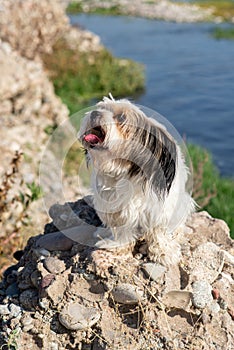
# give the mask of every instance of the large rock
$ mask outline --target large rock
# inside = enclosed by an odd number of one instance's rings
[[[188,245],[182,256],[182,260],[175,274],[175,266],[167,267],[160,276],[152,279],[152,268],[148,272],[149,262],[139,251],[142,243],[111,251],[100,250],[71,241],[66,250],[64,245],[59,247],[53,235],[62,235],[55,226],[62,226],[58,219],[63,216],[63,227],[77,227],[81,219],[93,224],[94,228],[101,225],[92,206],[92,200],[85,198],[74,203],[53,206],[50,211],[53,222],[45,226],[45,234],[30,239],[18,264],[5,271],[5,279],[0,286],[0,316],[4,322],[4,327],[0,332],[0,346],[8,341],[8,337],[16,328],[20,331],[16,342],[23,348],[29,347],[33,350],[39,349],[38,345],[43,349],[55,348],[61,350],[76,348],[82,343],[85,349],[123,349],[142,350],[162,348],[172,350],[189,348],[194,350],[207,349],[231,349],[234,341],[233,320],[234,281],[233,276],[233,243],[229,236],[229,230],[223,221],[214,219],[205,212],[194,214],[185,227],[183,240]],[[225,262],[214,259],[214,266],[207,257],[209,248],[212,256],[221,251]],[[47,251],[43,248],[44,236],[47,241],[51,235],[50,247],[46,244]],[[223,238],[223,245],[214,233],[218,231]],[[8,293],[9,289],[17,290],[17,294]],[[74,215],[68,215],[68,206]],[[205,271],[201,276],[202,264]],[[194,253],[191,260],[189,251]],[[200,268],[196,269],[196,259]]]
[[[9,42],[14,49],[20,52],[21,55],[31,59],[33,59],[42,53],[46,53],[51,52],[53,44],[61,37],[68,26],[68,19],[59,0],[39,0],[41,1],[33,0],[1,0],[0,3],[1,8],[0,17],[0,36],[2,40]]]

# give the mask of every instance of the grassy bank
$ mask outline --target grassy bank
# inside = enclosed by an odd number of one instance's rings
[[[227,0],[196,0],[192,2],[203,8],[212,8],[213,10],[213,16],[216,17],[221,17],[219,18],[223,21],[231,21],[234,16],[234,2]]]
[[[114,5],[111,5],[111,1],[107,4],[103,5],[103,4],[97,2],[93,2],[91,6],[87,6],[87,2],[83,1],[78,2],[74,1],[69,4],[67,11],[70,14],[81,13],[85,12],[106,15],[126,15],[126,11],[123,11],[120,4],[119,5],[116,1]],[[231,21],[234,16],[234,2],[230,0],[194,0],[189,3],[190,4],[195,4],[199,6],[203,9],[208,9],[212,8],[213,12],[212,16],[206,20],[214,21],[218,18],[222,21]],[[182,4],[180,5],[188,4],[188,3],[182,0],[176,3],[177,5]],[[156,1],[148,1],[145,3],[154,5]]]
[[[220,176],[213,162],[210,154],[204,149],[198,146],[189,145],[189,152],[192,160],[194,171],[194,191],[193,195],[201,209],[207,210],[212,216],[226,221],[230,228],[232,238],[234,238],[234,200],[233,202],[234,194],[234,179],[224,178]]]
[[[116,58],[110,52],[103,48],[100,52],[84,53],[72,50],[67,46],[65,41],[61,40],[56,43],[52,54],[43,56],[44,65],[49,72],[57,94],[69,108],[71,114],[72,114],[87,106],[91,100],[99,99],[110,92],[116,96],[131,96],[144,88],[145,79],[144,78],[144,66],[131,60]]]

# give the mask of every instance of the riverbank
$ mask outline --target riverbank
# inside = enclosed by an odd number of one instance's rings
[[[225,21],[234,22],[234,4],[228,0],[220,1],[195,1],[192,3],[184,3],[183,1],[176,3],[168,0],[152,1],[144,1],[138,0],[133,2],[128,0],[122,0],[106,1],[100,2],[96,0],[86,1],[75,0],[71,2],[70,1],[67,9],[68,13],[96,13],[110,15],[123,15],[141,17],[169,21],[177,22],[179,23],[184,22],[188,23],[212,21],[218,23]]]

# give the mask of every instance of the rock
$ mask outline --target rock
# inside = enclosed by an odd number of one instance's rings
[[[68,281],[67,280],[67,274],[61,275],[63,276],[58,275],[54,275],[50,274],[48,279],[48,284],[42,284],[42,288],[44,288],[45,289],[41,291],[41,296],[48,296],[54,305],[56,305],[60,302],[62,301],[64,293],[66,289]]]
[[[14,316],[14,318],[18,317],[21,313],[22,311],[21,307],[16,305],[12,303],[9,305],[10,315],[9,317],[13,318]]]
[[[40,285],[41,281],[41,275],[39,271],[38,270],[34,270],[31,275],[30,278],[33,286],[38,289]]]
[[[212,315],[214,315],[220,311],[220,306],[217,301],[213,300],[209,305],[208,307]]]
[[[42,248],[36,248],[38,249],[34,249],[34,253],[38,259],[39,258],[41,261],[44,257],[45,258],[50,256],[50,252],[46,249]]]
[[[2,14],[0,24],[1,39],[9,42],[14,49],[19,50],[20,54],[30,59],[34,59],[36,55],[51,51],[53,45],[68,27],[68,19],[58,1],[53,1],[41,0],[36,5],[33,1],[7,0],[1,0],[1,10]],[[43,17],[43,21],[39,20]]]
[[[143,300],[144,292],[138,287],[135,286],[127,283],[120,283],[122,284],[118,284],[111,292],[113,298],[115,302],[123,304],[136,304]]]
[[[84,330],[89,328],[96,324],[100,318],[100,314],[99,310],[95,308],[85,307],[84,305],[76,303],[69,303],[71,304],[67,304],[59,315],[59,320],[64,327],[71,330]]]
[[[38,292],[34,289],[29,289],[24,291],[20,294],[19,301],[20,299],[20,304],[27,310],[32,310],[36,308],[38,304]]]
[[[26,317],[22,317],[21,320],[20,319],[23,328],[23,332],[27,332],[31,330],[34,326],[34,320],[29,316],[24,316]]]
[[[166,271],[166,268],[163,266],[159,264],[155,263],[146,263],[142,265],[142,267],[147,276],[153,280],[156,281],[160,280],[162,278]]]
[[[19,295],[20,291],[18,287],[18,286],[17,282],[16,282],[12,284],[7,287],[6,291],[5,291],[7,296],[13,297],[17,297]]]
[[[224,257],[222,252],[220,248],[215,244],[211,242],[207,242],[198,246],[193,253],[190,265],[190,281],[194,281],[198,279],[201,280],[205,280],[209,282],[209,283],[213,283],[214,281],[222,270],[224,263]]]
[[[73,244],[73,241],[60,232],[56,232],[40,237],[40,238],[37,242],[37,246],[43,247],[44,248],[50,251],[65,251],[71,249]]]
[[[212,292],[212,288],[210,284],[206,281],[204,280],[201,280],[194,282],[192,286],[193,290],[192,295],[192,302],[195,307],[200,309],[204,309],[206,306],[211,305],[211,304],[213,301]]]
[[[8,304],[3,304],[5,305],[0,305],[0,315],[3,315],[1,316],[5,315],[9,315],[10,314],[10,310],[9,309]]]
[[[43,260],[44,266],[50,273],[54,274],[58,274],[64,271],[66,268],[64,261],[62,261],[56,258],[51,257],[49,257],[44,260],[44,262]]]
[[[183,309],[185,310],[189,305],[191,301],[192,295],[192,293],[188,291],[175,290],[173,291],[168,292],[163,296],[162,301],[165,306],[169,308],[174,308]]]

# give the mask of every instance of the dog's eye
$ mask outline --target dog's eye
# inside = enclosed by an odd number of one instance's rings
[[[125,122],[126,118],[125,114],[123,112],[122,114],[118,114],[113,117],[117,120],[117,122],[121,124]]]

